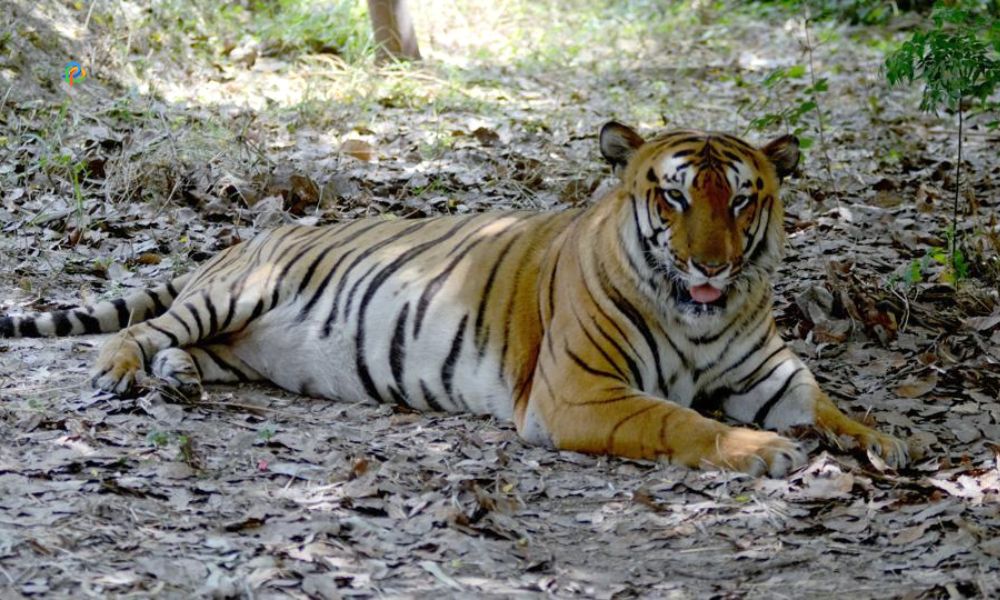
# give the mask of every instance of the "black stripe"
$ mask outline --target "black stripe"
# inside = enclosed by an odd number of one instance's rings
[[[675,145],[677,146],[689,144],[701,143],[705,143],[705,139],[702,135],[692,134],[694,135],[689,134],[688,136],[680,139],[672,140],[670,145]],[[694,151],[692,149],[692,154]]]
[[[204,303],[209,314],[209,330],[208,337],[214,336],[218,331],[218,318],[216,309],[214,303],[207,292],[203,292]]]
[[[103,332],[99,320],[85,313],[77,311],[74,314],[83,327],[83,334],[97,334]]]
[[[158,295],[154,290],[147,289],[142,291],[146,294],[147,298],[148,297],[152,300],[155,311],[155,315],[159,315],[166,311],[166,307],[161,300]]]
[[[346,258],[348,258],[356,249],[349,249],[342,255],[338,259],[333,266],[329,269],[317,288],[300,312],[297,318],[299,322],[303,321],[318,301]]]
[[[567,401],[567,404],[574,406],[581,406],[602,405],[616,403],[636,398],[644,397],[642,394],[630,393],[625,393],[625,394],[608,398],[602,398],[591,400],[572,402]]]
[[[410,305],[408,301],[403,307],[397,319],[390,345],[389,357],[391,373],[398,389],[404,390],[403,376],[405,364],[406,352],[405,327]]]
[[[504,319],[504,326],[502,336],[503,343],[500,355],[501,358],[498,371],[498,377],[503,378],[506,370],[507,356],[510,339],[510,330],[513,319],[514,306],[517,300],[519,290],[526,261],[522,260],[517,266],[513,279],[514,285],[508,301]]]
[[[621,381],[621,378],[615,374],[592,367],[588,364],[568,347],[568,344],[564,344],[564,349],[566,353],[571,359],[575,363],[582,369],[588,373],[594,375],[608,378]]]
[[[744,151],[752,155],[756,150],[744,141],[728,134],[721,134],[716,139],[721,142],[731,144]]]
[[[727,158],[734,163],[743,163],[743,158],[728,150],[722,148],[721,152],[722,156]],[[730,167],[735,166],[734,164]]]
[[[414,326],[414,339],[418,336],[424,318],[428,307],[432,299],[439,291],[458,264],[467,254],[486,238],[480,238],[469,244],[457,254],[441,273],[436,276],[427,284],[420,297],[418,302]],[[477,232],[492,222],[488,222],[476,228],[471,234]]]
[[[518,231],[503,248],[496,258],[492,266],[482,293],[480,295],[480,302],[477,308],[476,319],[474,325],[474,339],[480,359],[483,355],[488,337],[488,333],[483,331],[483,323],[487,306],[492,298],[491,293],[496,277],[501,266],[515,242],[521,237],[522,233]]]
[[[20,336],[33,338],[42,337],[37,327],[37,322],[35,318],[31,317],[22,317],[19,322],[19,328]]]
[[[242,370],[226,361],[213,351],[206,347],[198,347],[198,349],[205,353],[218,367],[225,371],[235,375],[240,381],[246,381],[249,379]]]
[[[15,334],[14,320],[8,316],[0,317],[0,337],[5,338],[13,338]]]
[[[150,357],[148,352],[140,340],[136,345],[139,349],[141,354],[143,367],[150,364]],[[149,341],[148,337],[146,341]]]
[[[179,341],[177,337],[172,333],[156,325],[150,323],[146,323],[148,327],[160,333],[165,336],[169,339],[171,343],[171,347],[179,346]]]
[[[189,352],[192,359],[192,362],[198,374],[199,383],[204,381],[204,375],[202,369],[196,356]]]
[[[194,341],[200,340],[205,338],[203,323],[199,314],[198,310],[192,302],[185,302],[184,307],[188,309],[195,321],[198,331],[198,336]]]
[[[118,323],[119,329],[125,329],[129,324],[131,319],[130,317],[130,313],[127,302],[123,298],[118,298],[111,301],[112,304],[116,310],[118,319]]]
[[[270,307],[276,306],[280,298],[280,293],[286,278],[294,267],[309,253],[322,243],[323,240],[316,241],[306,238],[291,242],[276,260],[276,262],[280,262],[288,252],[303,245],[304,247],[290,259],[285,264],[272,285],[272,295]],[[326,233],[321,228],[319,232]]]
[[[249,317],[247,321],[244,325],[257,319],[264,311],[264,302],[263,298],[259,298],[257,303],[254,309]]]
[[[176,310],[170,310],[164,315],[172,318],[184,327],[185,330],[189,337],[192,337],[192,332],[189,325],[178,315]]]
[[[619,366],[596,340],[585,326],[574,310],[574,316],[577,320],[578,326],[590,342],[593,347],[598,351],[611,367],[618,375],[621,380],[627,380],[626,376]],[[628,356],[623,353],[622,356],[626,362],[632,375],[632,384],[639,382],[641,386],[642,379],[634,361]]]
[[[760,369],[764,365],[780,352],[786,348],[785,344],[783,342],[779,347],[762,360],[755,369],[736,382],[736,385],[742,385],[753,377]],[[767,339],[768,335],[764,337]]]
[[[548,286],[548,318],[551,320],[554,314],[555,281],[556,281],[561,253],[564,246],[560,244],[553,261],[553,267],[549,277]]]
[[[405,406],[409,405],[407,400],[400,391],[390,384],[387,388],[387,390],[392,401],[398,405]]]
[[[607,296],[615,306],[632,324],[640,333],[644,339],[653,357],[658,387],[665,394],[667,387],[663,379],[663,374],[658,344],[648,324],[635,306],[631,304],[611,282],[601,263],[597,259],[597,275]],[[690,369],[691,367],[688,357],[680,353],[673,341],[666,334],[665,338],[681,362],[684,369]]]
[[[763,404],[754,416],[753,422],[762,425],[771,409],[779,402],[793,379],[804,369],[800,367],[793,371],[781,387],[768,401]]]
[[[774,202],[774,196],[769,196],[769,201],[767,204],[767,220],[764,226],[764,234],[761,240],[754,246],[753,250],[748,259],[749,262],[755,262],[763,252],[766,247],[767,232],[770,227],[770,223],[773,212]],[[753,237],[756,238],[756,231]]]
[[[172,299],[177,297],[178,293],[172,281],[168,281],[165,286],[167,291],[170,295]]]
[[[460,354],[467,324],[469,316],[467,312],[462,318],[459,324],[458,329],[452,341],[451,347],[442,367],[441,374],[442,383],[447,396],[452,400],[453,404],[458,404],[453,395],[453,380],[456,364]]]
[[[305,274],[299,284],[298,293],[301,294],[310,283],[320,263],[332,252],[340,246],[335,244],[326,247],[318,254],[308,266]]]
[[[636,230],[635,234],[640,243],[640,249],[644,263],[652,274],[660,270],[653,261],[652,252],[649,241],[644,235],[639,221],[638,200],[634,196],[630,196],[632,207],[633,218]],[[641,273],[633,262],[629,252],[625,252],[629,259],[629,266],[642,278],[649,275]],[[655,228],[650,220],[650,225],[655,237]],[[649,216],[648,203],[647,205],[647,216]]]
[[[366,258],[382,248],[426,226],[431,221],[420,221],[389,237],[376,244],[367,247],[350,263],[338,282],[335,292],[331,311],[326,320],[323,337],[327,337],[332,326],[338,315],[341,296],[352,271]],[[365,275],[371,272],[370,268]]]
[[[540,377],[550,397],[551,397],[558,402],[560,399],[555,393],[554,387],[549,379],[542,361],[537,362],[536,372]]]
[[[226,316],[220,327],[219,332],[222,333],[226,331],[235,315],[235,310],[238,296],[242,293],[242,285],[240,289],[236,291],[230,290],[230,296]]]
[[[598,301],[590,287],[589,283],[584,277],[583,282],[584,290],[587,294],[590,303],[604,320],[611,324],[629,350],[632,356],[644,364],[645,362],[638,352],[626,333],[617,320],[612,318]],[[608,334],[601,332],[608,338]],[[621,350],[622,354],[625,354],[624,350]]]
[[[419,382],[424,401],[431,410],[441,412],[445,412],[444,409],[438,401],[435,395],[430,390],[422,378]]]
[[[742,395],[751,391],[759,385],[768,380],[775,372],[779,368],[788,361],[779,361],[766,373],[764,375],[747,386],[741,389],[737,393],[738,395]]]
[[[69,319],[67,311],[60,310],[50,313],[50,317],[53,323],[56,336],[65,336],[70,334],[73,330],[73,325]]]
[[[727,374],[743,365],[749,359],[762,349],[769,342],[771,337],[770,332],[770,326],[755,344],[737,360],[731,363],[723,370],[713,376],[713,379],[721,379]],[[694,377],[696,384],[700,378],[708,369],[703,370],[695,370]],[[720,360],[716,362],[721,362],[721,358]]]
[[[354,283],[348,293],[344,306],[344,320],[347,321],[349,317],[354,298],[361,285],[374,271],[382,266],[379,262],[374,262]],[[332,327],[332,321],[327,320],[324,329],[324,336],[329,335],[330,328]]]

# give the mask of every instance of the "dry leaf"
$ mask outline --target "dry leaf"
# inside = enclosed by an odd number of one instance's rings
[[[340,153],[350,156],[363,162],[372,162],[377,156],[376,149],[373,145],[366,141],[358,139],[348,139],[341,144]]]
[[[932,372],[922,378],[912,378],[905,381],[895,388],[895,393],[899,396],[906,398],[916,398],[925,395],[933,390],[937,384],[938,379],[936,373]]]

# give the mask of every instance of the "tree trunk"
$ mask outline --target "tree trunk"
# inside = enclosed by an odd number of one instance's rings
[[[368,7],[376,44],[378,57],[381,61],[394,59],[409,60],[421,60],[412,20],[406,5],[406,0],[367,0]]]

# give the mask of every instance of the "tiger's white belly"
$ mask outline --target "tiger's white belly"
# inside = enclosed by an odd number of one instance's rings
[[[499,353],[487,345],[481,359],[475,347],[471,325],[468,321],[448,378],[442,371],[454,349],[459,320],[454,317],[469,307],[450,303],[446,294],[441,294],[428,308],[418,336],[414,337],[412,317],[405,324],[405,354],[400,362],[402,386],[398,386],[390,359],[391,348],[401,307],[408,301],[415,307],[417,298],[407,298],[406,290],[387,284],[368,305],[364,318],[364,350],[362,358],[380,399],[385,402],[397,401],[389,389],[396,389],[409,406],[420,409],[489,414],[505,420],[512,420],[513,410],[512,390],[500,372]],[[372,396],[367,392],[360,373],[358,346],[359,306],[352,306],[349,319],[338,319],[326,338],[321,335],[328,311],[313,311],[306,320],[298,321],[301,307],[297,302],[276,306],[248,326],[234,345],[233,352],[269,381],[296,393],[350,402],[373,402]]]

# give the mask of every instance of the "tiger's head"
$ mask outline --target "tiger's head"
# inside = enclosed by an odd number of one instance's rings
[[[633,222],[627,226],[634,240],[625,240],[654,278],[664,278],[671,284],[667,290],[679,307],[693,315],[712,314],[726,307],[728,298],[745,286],[766,280],[780,261],[784,240],[782,207],[778,193],[781,179],[793,171],[799,159],[798,139],[790,135],[779,137],[759,149],[733,136],[720,133],[683,130],[665,132],[647,141],[629,127],[612,120],[600,132],[600,149],[622,182],[625,201]]]

